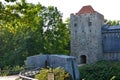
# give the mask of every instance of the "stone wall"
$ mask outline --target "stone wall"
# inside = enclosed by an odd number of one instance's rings
[[[112,61],[120,61],[120,53],[104,53],[103,56],[103,60]]]
[[[77,58],[77,62],[80,63],[81,63],[81,57],[82,55],[86,56],[86,63],[92,63],[98,61],[100,58],[101,60],[102,54],[102,42],[101,29],[104,19],[104,18],[101,14],[97,13],[90,14],[88,13],[86,14],[77,15],[71,14],[70,20],[71,36],[71,55],[75,56]]]
[[[37,56],[33,56],[27,57],[26,63],[26,67],[31,68],[31,67],[36,68],[45,68],[47,66],[54,68],[58,67],[62,67],[63,68],[68,72],[70,73],[73,79],[74,80],[79,80],[80,79],[79,76],[79,72],[77,64],[75,57],[71,56],[61,55],[35,55]]]
[[[112,29],[106,29],[108,30],[104,30],[102,35],[103,37],[103,52],[108,53],[120,53],[120,29],[117,30],[115,29],[110,30]],[[110,27],[110,26],[109,25],[109,27]]]
[[[120,60],[120,25],[116,26],[106,26],[104,23],[104,16],[99,13],[95,11],[94,10],[91,6],[83,6],[83,7],[79,12],[75,14],[71,14],[70,17],[70,22],[71,44],[71,55],[76,57],[78,64],[85,63],[93,63],[97,61],[104,60]]]

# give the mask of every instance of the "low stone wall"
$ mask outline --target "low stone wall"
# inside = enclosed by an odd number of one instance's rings
[[[120,53],[103,53],[103,56],[104,60],[115,61],[120,61]]]
[[[62,67],[71,74],[71,75],[73,79],[74,80],[79,80],[80,79],[79,76],[79,72],[75,57],[63,55],[35,55],[37,56],[33,56],[27,57],[26,63],[26,67],[28,67],[32,66],[36,68],[38,67],[43,68],[47,66],[54,68],[58,67]]]

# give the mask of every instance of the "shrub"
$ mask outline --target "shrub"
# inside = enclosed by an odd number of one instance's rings
[[[94,64],[87,64],[83,66],[79,67],[80,74],[81,74],[80,78],[82,79],[89,80],[120,80],[120,62],[116,62],[106,61],[101,61],[99,62],[98,62]]]
[[[45,69],[47,68],[45,68],[41,70],[40,69],[40,73],[36,75],[35,74],[35,79],[42,80],[49,80],[47,79],[48,77],[48,73],[51,73],[51,71],[54,75],[54,80],[70,80],[70,74],[63,69],[64,68],[58,67],[54,69],[50,68]]]
[[[15,66],[9,69],[9,75],[13,75],[21,73],[19,72],[22,71],[24,68],[20,66]]]
[[[0,76],[4,76],[11,75],[19,74],[19,72],[23,70],[23,67],[19,66],[17,66],[11,67],[7,66],[2,69],[0,69]]]

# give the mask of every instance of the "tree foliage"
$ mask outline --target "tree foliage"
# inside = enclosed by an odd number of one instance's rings
[[[25,60],[27,56],[30,56],[42,53],[43,54],[68,54],[69,52],[69,27],[66,25],[69,23],[63,23],[62,19],[62,15],[58,10],[57,8],[52,6],[46,7],[41,5],[40,3],[36,4],[26,3],[25,0],[21,0],[20,2],[16,2],[15,4],[11,5],[3,5],[1,2],[0,5],[0,28],[0,67],[2,67],[10,65],[10,66],[17,65],[23,65]],[[14,1],[12,0],[7,0],[10,1]]]
[[[4,0],[7,2],[13,2],[17,0],[15,0]]]
[[[120,74],[120,62],[112,61],[99,61],[99,62],[92,64],[84,65],[80,67],[79,66],[79,70],[81,75],[80,76],[81,79],[88,80],[120,80],[120,76],[119,78]]]
[[[110,26],[113,26],[120,25],[120,20],[112,20],[114,21],[110,20],[105,20],[105,23]]]
[[[40,70],[39,74],[37,74],[35,75],[35,79],[42,80],[48,80],[48,76],[50,73],[54,75],[54,80],[72,80],[72,78],[70,74],[68,72],[63,69],[65,68],[58,67],[54,69],[50,68],[45,69],[47,68]]]

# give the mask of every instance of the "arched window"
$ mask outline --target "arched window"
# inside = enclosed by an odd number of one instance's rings
[[[81,55],[80,58],[80,63],[82,64],[86,64],[86,55]]]

